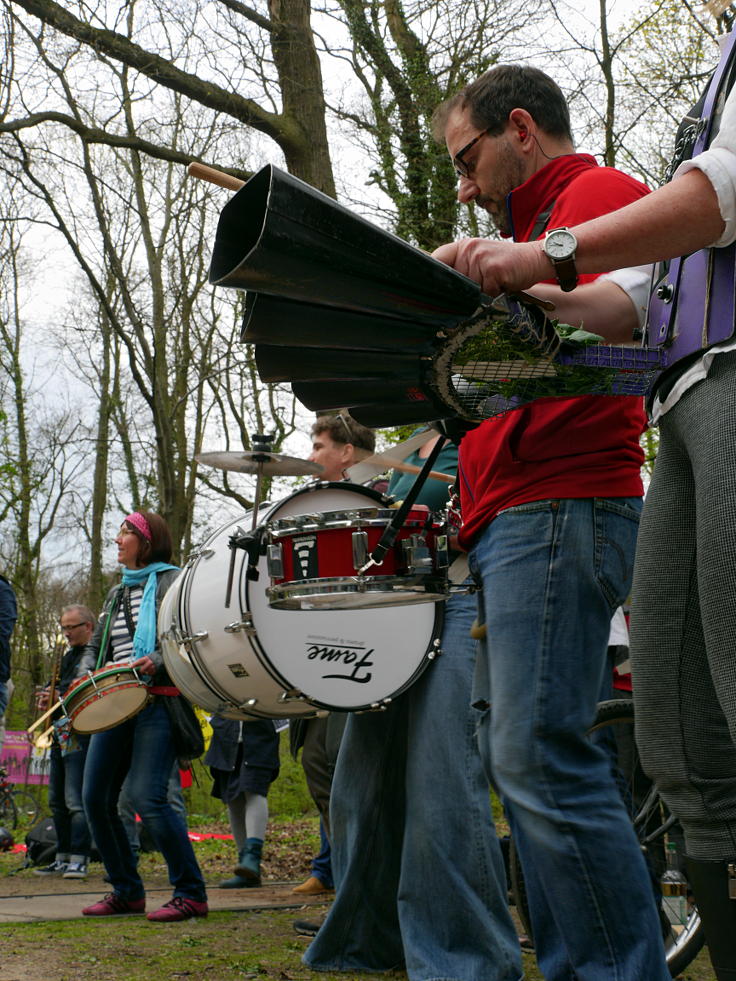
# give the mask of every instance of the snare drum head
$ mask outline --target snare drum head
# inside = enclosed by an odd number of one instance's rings
[[[369,610],[279,610],[269,606],[266,590],[270,582],[264,556],[259,563],[259,580],[245,580],[246,600],[256,631],[254,641],[262,658],[276,674],[313,704],[336,710],[353,710],[371,707],[398,694],[410,684],[427,664],[427,656],[440,632],[441,605],[430,602],[406,606],[392,606]],[[268,521],[298,514],[375,506],[378,495],[359,486],[347,484],[314,485],[299,492],[274,506],[268,516]]]

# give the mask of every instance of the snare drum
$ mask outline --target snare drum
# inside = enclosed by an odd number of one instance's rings
[[[136,670],[127,664],[116,665],[108,664],[76,681],[67,691],[62,701],[65,713],[71,721],[73,729],[80,734],[90,734],[110,729],[133,717],[145,707],[149,700],[149,687]]]
[[[238,526],[250,528],[250,519],[244,518],[223,526],[194,554],[165,595],[160,608],[158,625],[163,658],[172,680],[190,700],[207,710],[232,718],[265,717],[274,718],[315,714],[316,708],[345,711],[379,708],[409,686],[438,653],[443,605],[431,602],[373,610],[288,611],[271,608],[267,595],[266,556],[258,560],[259,579],[248,578],[245,551],[237,549],[231,608],[223,606],[231,554],[228,543]],[[366,489],[348,484],[319,484],[301,491],[270,507],[266,520],[365,505]],[[369,503],[382,497],[369,491]]]
[[[374,491],[349,484],[350,503],[346,497],[343,508],[292,514],[276,508],[266,522],[268,549],[268,570],[272,582],[267,594],[272,608],[293,610],[331,610],[369,608],[441,601],[448,597],[448,547],[445,531],[426,506],[412,506],[381,563],[369,565],[369,557],[397,512],[385,506],[384,499]],[[313,505],[319,505],[319,490],[305,488],[300,494],[310,495]],[[332,484],[333,491],[339,494],[342,484]]]

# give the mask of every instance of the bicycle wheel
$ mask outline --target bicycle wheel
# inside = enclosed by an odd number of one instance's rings
[[[29,827],[36,823],[39,813],[39,806],[37,800],[30,792],[22,790],[15,790],[12,794],[12,799],[16,814],[16,824],[12,825],[15,827],[19,824],[25,827]]]
[[[641,768],[633,736],[634,718],[633,702],[629,699],[600,702],[591,734],[594,738],[607,743],[616,760],[616,781],[645,856],[654,887],[659,891],[659,879],[665,868],[666,845],[670,841],[683,842],[683,835],[679,823],[669,812]],[[684,926],[675,928],[670,924],[660,905],[660,912],[667,963],[673,978],[685,969],[697,955],[703,946],[705,939],[697,908],[690,898],[688,902],[688,919]],[[528,935],[533,938],[526,890],[520,860],[512,839],[510,850],[510,867],[511,889],[518,914]]]
[[[0,791],[0,826],[9,829],[15,829],[17,822],[17,813],[12,794],[9,790]]]

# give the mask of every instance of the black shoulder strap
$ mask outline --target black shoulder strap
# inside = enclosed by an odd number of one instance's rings
[[[538,239],[545,230],[550,219],[551,213],[555,205],[555,201],[552,201],[548,208],[538,214],[530,235],[528,241],[534,241]]]

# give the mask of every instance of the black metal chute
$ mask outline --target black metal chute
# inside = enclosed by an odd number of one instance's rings
[[[399,353],[374,352],[274,346],[260,344],[255,347],[256,364],[262,381],[269,383],[277,383],[303,381],[337,381],[384,380],[416,385],[422,381],[422,362],[413,356]]]
[[[479,303],[480,286],[425,253],[353,213],[311,186],[269,164],[256,174],[225,205],[219,219],[209,277],[211,283],[264,293],[299,301],[439,326],[457,323],[473,312]]]
[[[364,313],[322,305],[305,303],[260,293],[247,292],[241,339],[247,343],[340,349],[374,351],[401,351],[424,355],[430,355],[436,342],[436,326],[395,318],[377,317]]]

